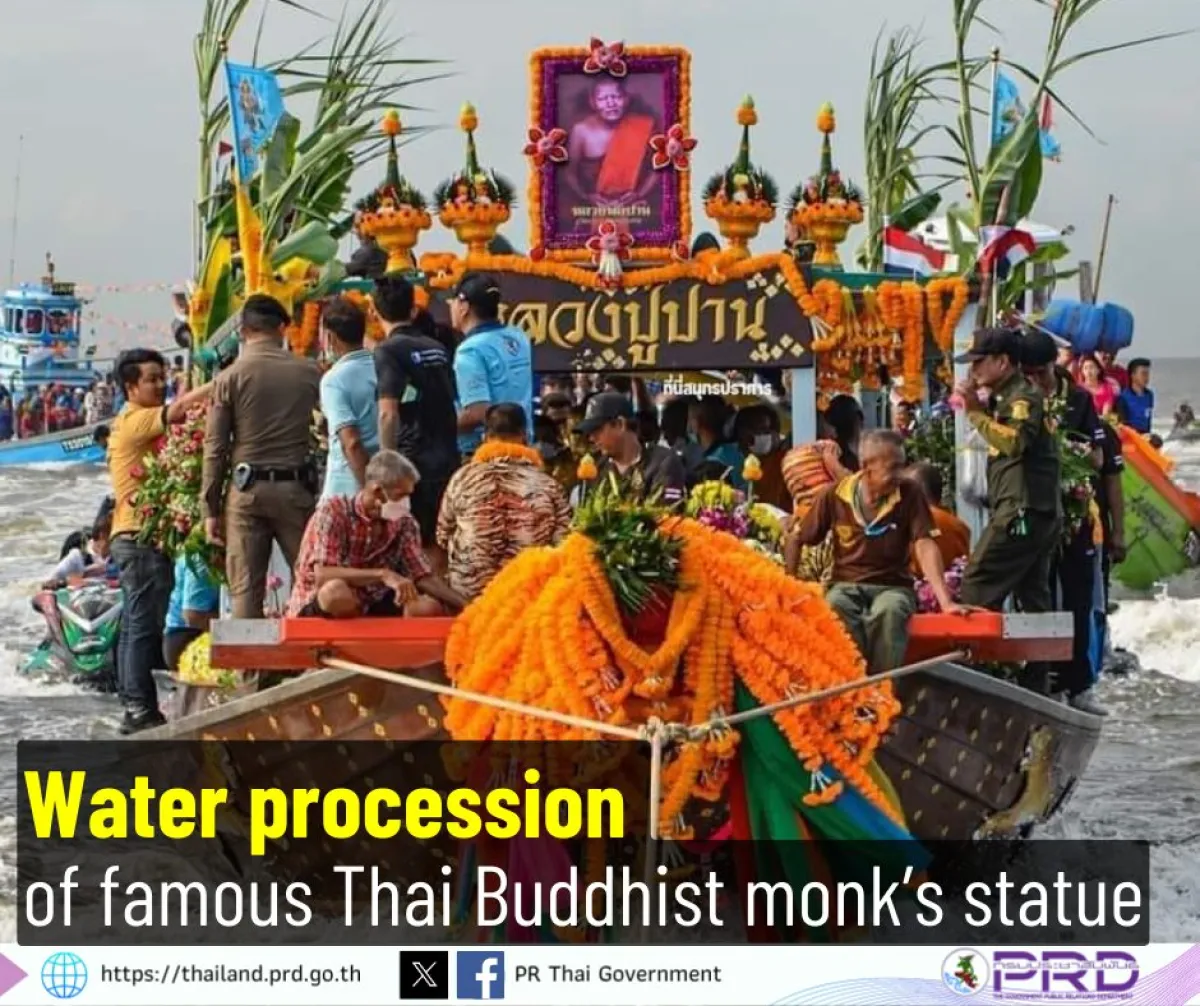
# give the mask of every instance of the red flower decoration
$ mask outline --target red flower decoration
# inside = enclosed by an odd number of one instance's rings
[[[537,127],[530,127],[528,131],[528,141],[523,150],[525,155],[531,157],[536,166],[542,167],[547,161],[558,164],[565,163],[569,157],[566,145],[567,131],[557,127],[545,132]]]
[[[594,37],[589,40],[589,54],[583,65],[583,72],[587,74],[597,74],[605,72],[616,78],[623,78],[628,74],[628,68],[624,55],[624,43],[620,41],[605,44],[601,39]]]
[[[592,253],[593,261],[598,264],[605,255],[612,255],[623,262],[629,258],[629,250],[634,241],[632,235],[626,231],[621,231],[612,220],[604,220],[598,225],[597,233],[586,240],[585,247]]]
[[[685,241],[677,241],[672,248],[674,258],[680,261],[688,261],[691,257],[691,250],[689,244]]]
[[[676,123],[664,134],[659,134],[650,138],[649,145],[653,152],[652,169],[663,170],[672,166],[679,171],[687,170],[690,163],[690,153],[697,145],[698,141],[694,138],[686,136],[683,125]]]
[[[539,244],[532,247],[529,254],[530,259],[534,261],[541,261],[545,259],[546,254],[546,250],[544,245]]]

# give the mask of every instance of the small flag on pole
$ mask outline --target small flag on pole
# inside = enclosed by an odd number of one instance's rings
[[[282,92],[273,73],[266,69],[226,63],[228,97],[239,182],[248,182],[257,169],[260,153],[273,134],[284,112]]]
[[[945,269],[945,253],[933,248],[904,231],[893,227],[888,227],[884,229],[883,242],[883,260],[885,272],[930,276]]]
[[[992,98],[992,146],[1002,142],[1015,130],[1028,111],[1021,100],[1019,90],[1015,82],[1004,73],[997,73]],[[1039,116],[1039,139],[1043,157],[1056,162],[1061,159],[1061,147],[1051,132],[1052,126],[1052,102],[1049,96],[1044,94]]]
[[[1040,119],[1040,130],[1039,135],[1042,154],[1046,159],[1058,162],[1061,158],[1061,147],[1056,138],[1052,135],[1053,121],[1053,104],[1049,95],[1044,95]]]
[[[980,229],[980,241],[978,258],[981,268],[988,270],[994,267],[1010,270],[1030,257],[1036,251],[1036,243],[1032,236],[1024,231],[1003,226],[987,226]]]

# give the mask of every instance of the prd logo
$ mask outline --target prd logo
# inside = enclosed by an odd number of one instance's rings
[[[948,955],[942,966],[942,978],[944,985],[957,995],[964,997],[975,996],[987,986],[989,974],[989,966],[984,955],[977,950],[970,948],[960,948]]]

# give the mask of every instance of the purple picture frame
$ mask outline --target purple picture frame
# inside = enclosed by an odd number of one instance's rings
[[[547,160],[542,166],[532,165],[537,198],[531,201],[531,242],[560,260],[589,260],[592,254],[585,246],[590,235],[559,221],[559,174],[568,165]],[[643,229],[631,222],[629,229],[634,238],[633,249],[640,258],[658,252],[668,259],[680,243],[690,241],[690,217],[687,206],[690,171],[677,171],[673,167],[659,171],[655,189],[661,209],[656,224]],[[678,123],[689,132],[687,96],[690,92],[690,55],[683,49],[656,46],[648,52],[637,47],[625,47],[622,57],[627,67],[626,81],[643,74],[662,75],[662,107],[667,121],[659,123],[661,133]],[[560,80],[567,75],[594,81],[608,74],[585,74],[583,68],[590,51],[582,46],[576,55],[561,55],[561,48],[552,55],[534,54],[535,70],[533,77],[540,92],[531,97],[536,119],[531,124],[546,134],[557,128],[565,128],[558,102]]]

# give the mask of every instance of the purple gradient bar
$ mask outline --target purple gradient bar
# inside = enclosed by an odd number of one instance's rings
[[[651,232],[630,227],[638,247],[670,249],[681,238],[680,185],[677,171],[670,169],[661,172],[662,227]],[[589,235],[571,232],[564,234],[559,232],[557,208],[557,190],[556,165],[548,163],[539,168],[542,174],[541,195],[541,233],[538,237],[545,248],[556,250],[583,249]],[[558,126],[557,83],[561,75],[583,76],[582,68],[586,56],[568,58],[560,57],[543,60],[541,68],[541,120],[536,124],[545,132]],[[681,57],[675,56],[641,57],[626,55],[625,60],[630,76],[641,73],[662,73],[664,108],[668,114],[679,115],[681,100],[680,79],[683,69]],[[673,122],[664,122],[663,129],[669,129]]]

